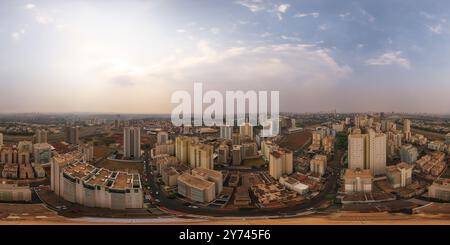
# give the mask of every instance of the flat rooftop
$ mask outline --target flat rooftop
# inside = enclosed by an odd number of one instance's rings
[[[96,169],[95,167],[87,163],[77,162],[75,163],[69,164],[63,171],[64,173],[76,178],[82,179],[88,176],[92,173],[92,171]]]
[[[209,169],[203,168],[196,168],[192,170],[192,173],[196,173],[197,174],[209,176],[215,178],[219,178],[223,176],[221,172]]]
[[[183,174],[178,177],[178,181],[184,182],[186,184],[194,188],[201,189],[201,190],[208,189],[212,186],[214,185],[214,183],[202,179],[185,173],[186,174]]]
[[[112,172],[106,169],[103,168],[96,172],[96,174],[91,176],[86,182],[86,183],[97,186],[103,186],[109,178],[110,177]]]
[[[368,169],[355,169],[357,170],[350,169],[346,169],[344,176],[344,178],[354,178],[358,177],[365,178],[373,178],[373,175],[372,175],[370,170]]]
[[[117,175],[115,180],[112,186],[112,188],[121,189],[132,188],[133,186],[133,175],[123,172],[119,172]]]

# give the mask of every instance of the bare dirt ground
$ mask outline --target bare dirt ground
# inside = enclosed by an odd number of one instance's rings
[[[59,216],[54,212],[47,209],[44,205],[38,204],[0,204],[0,225],[43,224],[41,225],[54,224],[82,224],[86,225],[93,224],[145,224],[168,225],[172,224],[191,225],[291,225],[371,225],[409,225],[430,224],[437,225],[450,224],[450,215],[440,215],[418,214],[414,215],[382,213],[358,213],[346,212],[329,215],[315,215],[303,217],[274,219],[260,218],[256,218],[238,219],[234,218],[200,219],[178,218],[145,219],[141,220],[137,219],[113,219],[91,218],[70,219]]]

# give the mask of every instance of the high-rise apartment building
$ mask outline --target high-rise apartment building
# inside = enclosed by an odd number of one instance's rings
[[[224,126],[220,126],[220,137],[221,139],[232,140],[233,127],[228,125],[222,125]]]
[[[411,122],[409,119],[404,119],[403,122],[403,131],[405,138],[406,141],[410,141],[411,139],[411,132],[410,128]]]
[[[248,122],[244,122],[240,127],[240,137],[241,139],[246,138],[253,139],[253,126]]]
[[[65,141],[70,144],[79,144],[80,131],[80,127],[79,126],[75,126],[71,127],[70,126],[66,126],[65,129]]]
[[[368,129],[368,134],[361,134],[361,130],[357,129],[353,133],[348,136],[348,152],[349,168],[354,170],[357,169],[370,169],[373,175],[379,175],[385,173],[386,161],[386,136],[384,133],[378,132],[372,129]]]
[[[358,169],[364,169],[365,167],[365,155],[366,141],[367,135],[361,133],[360,129],[355,129],[348,137],[348,167],[353,170]]]
[[[123,132],[123,139],[124,153],[124,157],[127,159],[136,159],[136,160],[140,158],[141,150],[141,135],[140,128],[138,127],[124,127]]]
[[[232,164],[235,165],[240,165],[242,161],[241,145],[233,145],[232,152]]]
[[[48,139],[48,134],[46,130],[41,129],[37,129],[35,133],[35,143],[47,143]]]
[[[229,163],[230,156],[229,158],[230,152],[230,147],[228,145],[224,144],[223,144],[221,145],[220,145],[218,150],[219,152],[218,157],[219,163],[225,164]]]
[[[198,143],[199,144],[194,144],[190,146],[189,151],[189,156],[190,160],[189,162],[191,167],[194,168],[200,167],[198,168],[212,169],[214,168],[213,155],[213,148],[215,148],[211,145]]]
[[[182,136],[180,136],[175,138],[175,154],[178,160],[181,164],[185,164],[188,165],[190,160],[190,149],[191,145],[198,143],[199,140],[198,137]]]
[[[367,150],[368,159],[366,168],[370,169],[374,176],[382,174],[385,174],[386,170],[386,136],[384,133],[378,132],[372,129],[369,129],[368,136],[368,144],[366,144]]]
[[[293,171],[293,152],[286,149],[280,148],[276,151],[274,151],[269,154],[269,173],[273,178],[278,180],[283,174],[291,174]]]
[[[160,144],[166,144],[169,139],[169,135],[167,131],[159,131],[157,134],[157,143]]]

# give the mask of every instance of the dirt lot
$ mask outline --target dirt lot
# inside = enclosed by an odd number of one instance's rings
[[[101,168],[103,167],[112,171],[123,171],[131,173],[138,173],[142,175],[144,166],[143,163],[139,162],[133,163],[135,162],[122,162],[105,159],[104,160],[99,162],[95,164],[96,167]]]
[[[281,147],[284,147],[289,149],[295,151],[303,147],[308,143],[312,136],[312,135],[311,131],[307,130],[304,131],[288,135],[286,137],[280,144]]]

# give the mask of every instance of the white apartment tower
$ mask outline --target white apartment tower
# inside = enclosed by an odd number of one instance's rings
[[[221,139],[232,140],[233,127],[228,125],[223,125],[225,126],[220,126],[220,137]]]
[[[372,170],[371,171],[374,176],[382,174],[385,174],[386,170],[386,135],[380,132],[376,132],[371,128],[368,133],[368,154],[367,152],[368,157],[367,168]]]
[[[349,168],[354,170],[357,169],[364,169],[365,167],[365,153],[366,135],[362,134],[360,130],[358,129],[351,133],[348,137],[348,160]]]

